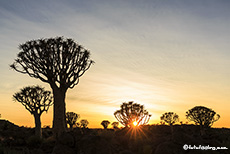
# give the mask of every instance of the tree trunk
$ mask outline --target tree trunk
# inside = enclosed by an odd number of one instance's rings
[[[42,133],[41,124],[40,115],[36,113],[34,114],[35,124],[35,135],[40,138],[42,138]]]
[[[201,136],[204,136],[206,134],[204,126],[200,125],[200,132]]]
[[[66,132],[67,125],[66,122],[66,112],[65,99],[66,91],[58,88],[52,88],[53,90],[54,103],[53,108],[54,106],[53,115],[53,131],[54,135],[56,138],[62,134],[64,132]]]

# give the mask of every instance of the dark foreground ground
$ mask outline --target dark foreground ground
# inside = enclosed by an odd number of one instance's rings
[[[126,128],[114,130],[112,129],[105,130],[99,129],[83,129],[77,128],[67,133],[63,134],[56,143],[52,136],[52,132],[50,128],[43,128],[43,139],[41,140],[33,136],[34,132],[32,128],[19,127],[5,120],[0,120],[0,154],[77,154],[230,154],[230,129],[222,128],[213,128],[206,130],[206,134],[201,136],[200,133],[199,126],[191,125],[175,125],[172,131],[169,126],[163,125],[154,125],[144,126],[134,129],[130,129]],[[191,149],[186,150],[182,149],[187,145],[194,149],[194,145],[198,148],[203,148],[212,147],[212,149],[206,150]],[[220,147],[225,147],[229,149],[218,150],[214,150],[213,147],[217,148]]]

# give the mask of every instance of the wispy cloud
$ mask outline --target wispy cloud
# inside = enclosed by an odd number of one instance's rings
[[[68,102],[67,107],[74,107],[78,108],[83,103],[90,106],[94,104],[107,111],[110,106],[113,110],[118,104],[130,99],[136,100],[144,103],[153,112],[158,113],[166,109],[174,110],[176,105],[178,110],[186,110],[188,106],[198,104],[203,101],[207,104],[209,103],[220,110],[224,110],[223,105],[229,100],[230,82],[229,39],[230,14],[229,7],[230,3],[226,0],[220,1],[184,1],[180,0],[170,1],[161,1],[157,0],[151,1],[107,1],[103,0],[95,1],[76,1],[72,0],[62,1],[20,1],[9,0],[0,2],[0,33],[0,53],[1,51],[0,64],[1,74],[0,89],[8,89],[7,97],[11,93],[14,86],[18,87],[30,83],[42,83],[38,81],[9,70],[9,66],[13,61],[18,51],[18,44],[28,40],[46,37],[64,36],[73,38],[88,49],[90,49],[92,54],[92,59],[96,62],[88,72],[80,79],[80,83],[75,89],[68,92],[67,99]],[[220,99],[223,106],[218,106],[213,102],[218,102]],[[74,105],[74,101],[79,102]],[[179,112],[184,115],[184,111]],[[90,113],[93,109],[88,110]],[[26,78],[25,82],[22,81]]]

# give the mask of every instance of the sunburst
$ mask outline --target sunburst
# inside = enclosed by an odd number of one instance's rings
[[[137,121],[134,121],[133,123],[134,127],[138,126],[138,125]]]

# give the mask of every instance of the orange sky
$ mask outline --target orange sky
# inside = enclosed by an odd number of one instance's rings
[[[72,111],[81,115],[81,119],[88,119],[90,128],[102,128],[100,124],[102,120],[116,121],[113,114],[124,101],[133,101],[143,105],[152,115],[150,124],[159,123],[161,115],[165,112],[176,112],[182,121],[186,122],[185,112],[195,106],[202,105],[211,108],[221,115],[221,119],[215,123],[213,127],[230,127],[229,101],[230,97],[230,42],[230,19],[229,1],[209,1],[201,2],[177,0],[173,2],[168,0],[164,1],[149,1],[145,3],[138,1],[110,1],[98,0],[102,3],[97,2],[79,1],[67,0],[69,1],[46,2],[46,7],[35,1],[25,3],[6,1],[0,1],[0,23],[1,27],[0,46],[1,55],[0,60],[0,112],[2,119],[6,119],[18,125],[34,126],[33,116],[20,104],[12,101],[12,95],[23,87],[37,84],[44,86],[47,90],[51,90],[47,84],[9,69],[19,51],[17,47],[21,43],[33,39],[61,36],[72,38],[91,51],[91,57],[96,63],[80,79],[80,83],[73,89],[67,91],[66,105],[67,111]],[[42,125],[52,125],[52,107],[49,112],[42,115]]]
[[[136,77],[130,80],[125,74],[123,78],[118,77],[108,78],[106,76],[102,79],[101,74],[98,76],[94,75],[93,67],[97,65],[95,64],[82,78],[80,84],[76,86],[73,90],[69,90],[67,93],[66,105],[67,111],[72,111],[81,115],[81,119],[86,119],[90,122],[89,127],[94,128],[102,128],[100,124],[102,120],[108,120],[112,122],[116,120],[113,114],[117,109],[120,109],[121,102],[134,101],[144,105],[147,110],[152,114],[149,124],[155,124],[160,122],[160,116],[165,112],[171,111],[177,113],[180,117],[180,121],[186,122],[185,115],[186,111],[197,105],[203,105],[211,108],[221,115],[220,120],[214,124],[214,127],[228,127],[230,126],[225,119],[230,118],[228,111],[229,105],[225,106],[220,106],[216,103],[216,99],[222,103],[228,104],[228,97],[224,98],[220,95],[224,95],[224,89],[215,88],[215,91],[204,86],[187,83],[182,86],[180,85],[176,86],[169,83],[167,84],[159,80],[155,81],[147,77],[138,76],[133,74]],[[12,101],[12,93],[18,91],[21,86],[18,86],[10,93],[5,94],[1,97],[5,103],[2,105],[1,110],[2,118],[5,118],[13,122],[18,125],[30,126],[33,127],[34,125],[33,117],[20,103]],[[44,86],[50,90],[49,86],[35,79],[30,78],[25,75],[22,75],[17,78],[22,81],[26,79],[28,85],[39,84]],[[52,106],[47,114],[43,112],[42,116],[42,125],[52,125]],[[98,79],[104,80],[102,85]],[[222,91],[219,95],[216,91]],[[18,85],[22,85],[20,81]],[[19,73],[14,72],[15,74]]]

